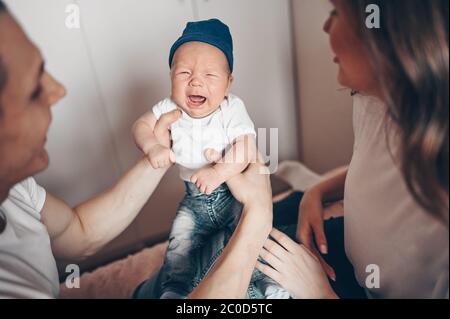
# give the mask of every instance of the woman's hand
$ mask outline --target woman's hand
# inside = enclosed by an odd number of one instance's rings
[[[268,238],[260,255],[269,265],[266,265],[258,261],[256,268],[277,282],[290,293],[293,298],[300,299],[322,299],[337,298],[328,281],[327,276],[318,258],[303,245],[300,245],[293,241],[286,235],[274,228],[270,235],[274,240]]]
[[[318,189],[313,187],[305,193],[301,201],[299,209],[299,220],[297,228],[297,240],[300,242],[317,257],[328,275],[331,279],[336,280],[336,276],[332,267],[327,264],[320,254],[328,254],[328,247],[324,229],[324,208],[322,202],[322,197],[321,193]],[[320,253],[319,252],[316,247],[319,247]],[[313,235],[315,240],[314,244]]]

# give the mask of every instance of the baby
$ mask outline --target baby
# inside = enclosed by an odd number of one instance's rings
[[[206,244],[209,237],[218,230],[226,228],[234,230],[239,220],[242,207],[234,198],[224,182],[243,171],[256,156],[255,128],[241,99],[228,93],[233,79],[233,49],[232,38],[227,26],[217,19],[211,20],[188,23],[182,35],[172,46],[169,59],[172,86],[171,97],[159,102],[152,111],[142,116],[134,125],[134,137],[137,145],[148,157],[154,169],[168,166],[174,158],[180,169],[180,175],[186,186],[186,193],[180,205],[170,234],[169,245],[162,270],[166,275],[167,280],[163,283],[161,299],[185,298],[193,289],[196,268],[194,254],[201,247]],[[159,144],[154,135],[155,124],[161,115],[178,109],[181,113],[179,119],[170,126],[172,148]],[[285,298],[290,296],[267,277],[262,276],[261,283],[266,297]]]

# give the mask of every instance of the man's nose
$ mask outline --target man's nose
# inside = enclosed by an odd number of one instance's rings
[[[44,80],[47,88],[47,102],[49,106],[53,106],[54,105],[66,95],[66,90],[64,86],[49,74],[47,73],[44,75],[46,79]]]
[[[329,17],[325,22],[323,27],[323,31],[328,34],[330,30],[331,24],[331,17]]]

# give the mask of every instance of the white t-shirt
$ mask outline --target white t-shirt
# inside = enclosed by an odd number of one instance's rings
[[[209,164],[204,155],[206,149],[211,148],[221,152],[227,148],[237,137],[244,135],[252,135],[256,136],[254,125],[247,112],[244,104],[242,100],[235,96],[230,94],[222,103],[217,110],[205,118],[197,119],[191,117],[183,111],[180,119],[171,125],[171,134],[173,142],[172,149],[176,157],[176,161],[180,168],[180,176],[184,181],[189,181],[192,175],[199,169]],[[161,115],[177,109],[177,106],[169,97],[153,107],[153,113],[158,120]]]
[[[0,213],[6,221],[6,228],[0,235],[0,298],[55,298],[59,293],[59,279],[55,259],[52,253],[49,235],[45,226],[41,222],[41,217],[40,213],[44,204],[46,196],[45,190],[37,184],[33,178],[28,178],[12,188],[7,199],[0,206]]]
[[[386,117],[386,106],[374,97],[356,95],[354,99],[354,114],[353,118],[355,138],[354,151],[347,175],[344,198],[345,222],[345,242],[346,252],[355,270],[356,277],[362,287],[366,288],[370,297],[379,298],[448,298],[449,284],[449,232],[448,227],[434,218],[417,203],[408,190],[400,169],[399,160],[394,160],[391,154],[398,154],[400,143],[395,133],[392,121]],[[392,126],[386,131],[387,124]],[[389,148],[386,139],[390,139]]]

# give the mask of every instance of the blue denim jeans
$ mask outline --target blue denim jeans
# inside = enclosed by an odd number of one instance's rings
[[[344,242],[344,225],[343,218],[338,218],[325,221],[324,228],[329,247],[329,254],[321,256],[335,269],[337,281],[329,281],[334,290],[340,298],[351,299],[363,299],[367,298],[364,289],[360,287],[355,277],[353,268],[345,253]],[[288,235],[294,240],[297,227],[299,205],[303,195],[301,192],[295,192],[282,201],[274,204],[273,211],[274,217],[273,222],[275,227]],[[227,230],[221,230],[213,235],[209,241],[196,256],[196,272],[194,282],[196,286],[211,268],[233,233]],[[162,283],[168,275],[160,270],[149,279],[141,283],[134,291],[131,297],[137,299],[155,299],[161,297],[161,291]],[[259,275],[254,275],[248,287],[246,298],[257,299],[265,297],[261,288]]]
[[[233,196],[225,183],[220,186],[210,195],[203,194],[193,183],[186,182],[186,193],[178,209],[169,238],[169,244],[163,266],[161,270],[164,276],[161,282],[162,292],[161,299],[176,299],[186,297],[208,272],[212,264],[206,264],[201,260],[203,255],[202,250],[204,246],[215,245],[211,238],[215,234],[223,230],[223,242],[227,242],[238,224],[242,210],[242,206]],[[276,296],[281,294],[286,296],[287,292],[285,292],[269,278],[255,270],[253,281],[260,286],[259,290]],[[223,250],[224,245],[219,249],[214,247],[214,261]],[[199,265],[202,265],[202,271],[198,270]]]

